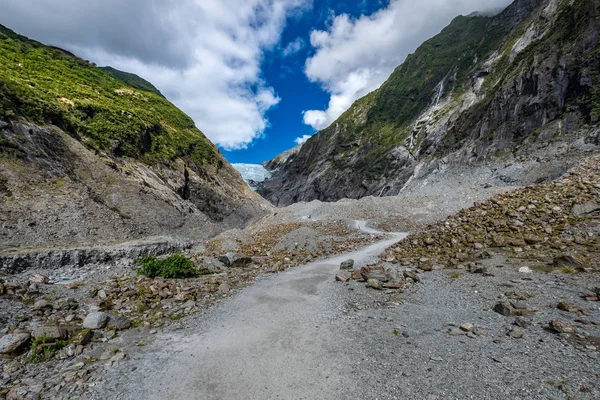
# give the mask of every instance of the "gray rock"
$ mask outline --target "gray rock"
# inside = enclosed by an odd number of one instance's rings
[[[0,354],[11,354],[19,350],[24,345],[29,341],[30,337],[30,333],[18,333],[16,334],[11,334],[5,335],[0,338]]]
[[[131,327],[131,323],[129,319],[123,316],[118,315],[114,314],[109,314],[108,327],[110,329],[119,330],[123,330],[128,329]]]
[[[557,333],[570,333],[574,332],[574,328],[572,324],[569,322],[558,320],[552,320],[549,324],[549,328],[553,331]]]
[[[410,278],[411,279],[415,282],[417,282],[417,283],[421,281],[420,277],[413,271],[408,271],[408,270],[403,272],[403,276],[406,278]]]
[[[509,304],[505,302],[499,302],[494,306],[493,311],[505,316],[511,316],[514,314],[515,310],[512,305]]]
[[[105,327],[108,322],[109,318],[109,314],[102,312],[92,312],[86,316],[83,322],[83,327],[90,329],[101,329]]]
[[[521,328],[514,326],[512,326],[507,333],[507,336],[514,338],[523,338],[524,334],[523,330]]]
[[[572,209],[572,213],[578,216],[591,214],[600,211],[600,204],[594,201],[589,201],[587,202],[582,204],[578,204],[574,205]]]
[[[343,270],[352,270],[354,266],[354,260],[352,259],[350,259],[345,261],[340,264],[340,269]]]
[[[33,274],[28,277],[28,281],[34,283],[48,284],[50,280],[47,276],[40,274]]]
[[[230,252],[218,257],[218,260],[226,266],[231,267],[243,267],[252,263],[253,261],[251,257],[241,254],[233,252]]]
[[[337,281],[345,283],[351,279],[351,275],[349,272],[345,271],[341,271],[336,274],[335,279]]]
[[[378,290],[382,290],[383,288],[383,286],[380,280],[374,278],[371,278],[367,279],[367,287],[369,287]]]
[[[47,342],[54,342],[57,340],[64,340],[68,339],[68,333],[67,329],[61,327],[55,326],[51,326],[43,325],[38,327],[32,332],[32,336],[37,339],[45,338]]]
[[[222,294],[228,293],[231,289],[230,285],[227,283],[223,283],[219,285],[218,290],[219,293],[224,293]]]

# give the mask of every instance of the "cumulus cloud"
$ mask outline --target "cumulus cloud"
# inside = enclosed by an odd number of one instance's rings
[[[325,31],[316,30],[311,32],[310,43],[316,53],[305,62],[305,73],[310,81],[320,84],[330,95],[330,100],[326,110],[308,110],[303,112],[304,123],[318,130],[326,128],[359,98],[378,88],[398,65],[423,42],[437,33],[457,15],[506,7],[512,0],[488,0],[484,2],[477,0],[391,0],[388,6],[371,15],[354,19],[345,14],[335,16]]]
[[[304,40],[300,37],[298,37],[293,41],[289,43],[288,44],[284,49],[283,51],[283,55],[284,57],[288,57],[294,55],[300,51],[304,48],[306,44]]]
[[[66,48],[101,65],[108,65],[137,74],[152,82],[173,102],[192,117],[200,129],[216,144],[228,150],[244,148],[263,133],[268,124],[265,113],[280,101],[272,87],[262,80],[260,66],[264,51],[276,47],[287,18],[311,4],[311,0],[113,0],[47,0],[43,2],[35,0],[3,0],[0,22],[21,33],[46,43]]]
[[[301,137],[296,138],[294,142],[298,145],[303,144],[309,139],[313,136],[311,135],[304,135]]]

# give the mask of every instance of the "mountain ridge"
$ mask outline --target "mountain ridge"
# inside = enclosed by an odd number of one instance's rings
[[[422,168],[437,163],[460,163],[505,162],[499,152],[516,150],[530,138],[530,142],[543,140],[539,134],[552,137],[550,124],[554,122],[564,127],[569,125],[566,120],[559,123],[559,117],[570,113],[571,124],[562,134],[572,133],[593,123],[593,104],[598,104],[592,82],[597,79],[597,31],[597,1],[517,0],[496,16],[457,17],[437,35],[425,42],[399,66],[379,89],[358,100],[337,121],[311,138],[295,158],[265,183],[260,193],[274,204],[283,206],[299,201],[321,200],[328,201],[372,195],[397,195],[420,171],[437,168]],[[575,135],[594,142],[595,132],[580,132]],[[564,58],[572,48],[583,61],[576,57]],[[541,76],[543,80],[535,84],[531,76]],[[570,165],[555,166],[563,172]],[[517,110],[516,115],[508,115],[510,109]],[[582,82],[577,76],[587,74]],[[466,155],[475,148],[476,155]],[[519,103],[522,94],[527,100]],[[548,65],[540,66],[541,60]]]

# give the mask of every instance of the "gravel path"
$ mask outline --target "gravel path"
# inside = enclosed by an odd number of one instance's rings
[[[405,234],[390,234],[389,238],[355,252],[306,265],[258,282],[210,311],[210,315],[185,331],[167,334],[158,338],[146,352],[134,355],[136,370],[110,377],[98,389],[97,398],[142,399],[336,399],[342,391],[357,385],[347,373],[346,366],[352,356],[338,347],[338,342],[345,334],[331,329],[330,321],[340,313],[339,303],[331,299],[335,283],[333,277],[341,262],[353,258],[357,267],[376,261],[376,256],[387,247],[404,238]],[[375,233],[361,221],[356,224],[371,233]]]

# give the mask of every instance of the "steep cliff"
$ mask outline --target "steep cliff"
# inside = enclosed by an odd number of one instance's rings
[[[332,201],[342,198],[358,198],[370,195],[396,195],[411,181],[452,165],[500,165],[521,162],[529,168],[533,153],[541,172],[511,177],[512,183],[525,183],[564,171],[582,152],[597,151],[598,141],[597,121],[600,115],[599,78],[600,56],[598,50],[598,0],[517,0],[500,14],[493,16],[476,15],[458,17],[439,34],[422,45],[400,65],[379,89],[359,100],[333,124],[310,139],[291,162],[285,164],[261,189],[260,193],[275,204],[283,205],[316,199]],[[560,143],[572,146],[557,159],[551,152],[560,147]]]
[[[101,69],[60,49],[49,47],[28,39],[0,26],[0,174],[0,250],[107,243],[156,235],[175,235],[193,238],[207,237],[225,228],[241,227],[264,213],[270,206],[248,188],[237,171],[232,168],[217,149],[194,125],[192,120],[168,101],[152,86],[135,75]]]

